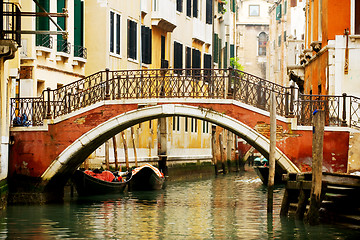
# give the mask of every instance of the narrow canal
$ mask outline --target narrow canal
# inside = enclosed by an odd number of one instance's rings
[[[0,238],[5,239],[267,239],[271,238],[280,239],[353,239],[360,236],[358,231],[323,225],[312,227],[304,224],[300,221],[279,218],[280,206],[283,194],[283,187],[275,188],[274,198],[274,215],[272,219],[267,217],[266,206],[267,189],[265,188],[252,170],[244,173],[236,173],[188,181],[177,181],[169,182],[165,190],[154,192],[138,192],[87,198],[72,198],[67,193],[64,204],[55,204],[40,206],[10,206],[1,213]]]

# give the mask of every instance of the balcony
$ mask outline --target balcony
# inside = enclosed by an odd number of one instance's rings
[[[176,5],[174,0],[154,0],[153,3],[153,11],[151,19],[153,27],[154,26],[156,26],[168,32],[172,32],[176,27]]]
[[[193,34],[192,38],[195,39],[204,43],[211,44],[212,40],[212,25],[207,24],[197,18],[193,18]]]
[[[5,56],[8,60],[14,57],[18,47],[21,45],[21,37],[20,33],[21,29],[21,14],[20,10],[16,4],[10,3],[3,3],[2,7],[0,21],[0,55]]]
[[[68,61],[66,60],[70,57],[71,47],[71,43],[64,39],[57,39],[57,46],[56,61]]]
[[[84,48],[86,47],[74,45],[74,57],[78,57],[80,58],[87,59],[87,48]]]

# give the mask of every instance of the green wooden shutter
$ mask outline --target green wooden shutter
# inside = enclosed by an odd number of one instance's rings
[[[282,16],[282,6],[280,3],[276,8],[276,20],[280,20]]]
[[[235,51],[234,44],[230,44],[230,58],[234,58],[235,56]]]
[[[36,30],[47,30],[47,32],[50,28],[49,27],[49,18],[47,17],[36,17]],[[50,5],[49,4],[49,0],[38,0],[39,4],[48,12],[49,12]],[[36,37],[36,45],[38,46],[42,46],[43,43],[42,38],[43,40],[43,35],[41,34],[37,34]],[[43,12],[37,5],[36,7],[36,12]]]
[[[62,13],[63,12],[63,8],[65,8],[65,0],[58,0],[57,3],[57,11],[58,13]],[[61,51],[62,49],[62,44],[64,40],[62,36],[63,35],[57,35],[57,51]],[[63,29],[65,29],[65,18],[63,17],[58,17],[57,20],[57,24]]]
[[[224,68],[227,68],[227,59],[228,57],[227,52],[228,44],[226,41],[224,51],[223,57],[224,55]]]
[[[218,38],[218,34],[215,33],[214,35],[214,39],[213,43],[214,41],[213,52],[214,60],[212,60],[216,63],[218,63],[218,58],[219,54],[218,54],[219,52],[218,47],[218,43],[219,39]]]
[[[74,45],[79,46],[83,46],[83,2],[80,0],[74,0]]]
[[[219,38],[218,42],[219,41],[218,45],[219,45],[218,55],[219,53],[219,66],[218,64],[219,68],[222,68],[222,60],[221,55],[222,57],[221,52],[222,54],[222,47],[221,49],[222,44],[222,40]]]

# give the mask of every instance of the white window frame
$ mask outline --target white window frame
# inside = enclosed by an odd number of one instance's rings
[[[254,4],[250,4],[249,7],[249,17],[259,17],[260,15],[260,5]],[[251,15],[251,7],[257,7],[258,9],[258,15]]]
[[[109,39],[108,44],[109,42],[108,50],[110,55],[113,56],[117,57],[122,58],[122,33],[123,35],[122,28],[122,18],[123,20],[122,14],[121,14],[118,12],[111,9],[109,13]],[[111,25],[110,20],[111,12],[115,13],[114,14],[114,35],[113,39],[114,45],[114,52],[111,52],[110,50],[111,32]],[[116,30],[117,22],[117,15],[121,16],[120,17],[120,30],[119,28],[120,34],[120,40],[119,44],[120,52],[118,55],[116,52],[117,45],[116,38],[117,28]]]

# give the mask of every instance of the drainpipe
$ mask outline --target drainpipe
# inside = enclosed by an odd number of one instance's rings
[[[214,12],[214,0],[212,2],[212,49],[211,60],[212,64],[212,68],[213,70],[215,65],[214,62],[214,27],[215,23]]]
[[[140,40],[139,49],[139,67],[141,71],[142,68],[142,39],[141,28],[142,30],[141,26],[142,22],[141,24],[142,18],[142,3],[141,5],[142,0],[140,0],[140,8],[139,12],[140,10],[139,17],[139,42]]]

